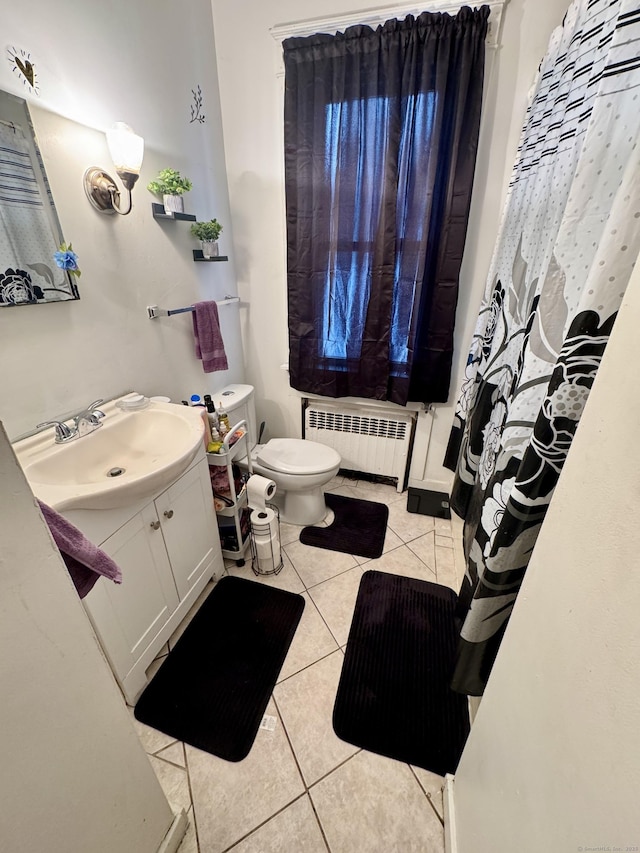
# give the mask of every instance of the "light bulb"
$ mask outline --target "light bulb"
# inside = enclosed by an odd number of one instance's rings
[[[107,142],[112,159],[118,173],[127,187],[129,181],[132,187],[139,176],[143,158],[144,146],[143,138],[135,134],[129,126],[121,122],[117,122],[114,128],[106,132]]]

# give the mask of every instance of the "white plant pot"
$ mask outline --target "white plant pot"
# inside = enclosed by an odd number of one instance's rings
[[[164,195],[163,200],[164,208],[166,213],[184,213],[184,198],[180,195]]]
[[[200,241],[203,254],[205,258],[219,257],[219,250],[218,241]]]

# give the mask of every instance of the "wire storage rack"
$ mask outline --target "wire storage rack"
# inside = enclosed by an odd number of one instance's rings
[[[252,560],[252,568],[255,575],[276,575],[282,570],[283,566],[282,554],[280,542],[280,525],[278,508],[273,504],[265,503],[265,509],[253,510],[251,514],[251,525],[250,536]]]
[[[241,420],[233,426],[224,438],[223,446],[218,453],[207,453],[209,466],[226,467],[229,486],[229,495],[216,495],[223,506],[216,508],[223,557],[236,560],[238,566],[244,565],[246,552],[249,548],[250,531],[249,527],[246,483],[243,483],[242,488],[237,488],[233,462],[236,457],[246,455],[249,474],[253,472],[250,455],[247,449],[247,420]],[[243,433],[232,446],[231,441],[239,433]]]

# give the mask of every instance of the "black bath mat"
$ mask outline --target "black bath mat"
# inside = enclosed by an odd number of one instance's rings
[[[304,608],[304,599],[299,595],[236,577],[224,577],[214,588],[141,696],[135,708],[136,719],[169,735],[229,761],[239,761],[246,757],[252,746],[265,710]]]
[[[455,771],[470,728],[466,696],[454,692],[449,687],[456,651],[458,635],[454,622],[455,592],[445,587],[424,581],[368,570],[362,577],[347,645],[333,716],[333,726],[338,737],[364,749],[424,768],[440,775]]]
[[[305,527],[300,533],[300,541],[304,544],[335,551],[338,551],[373,559],[381,557],[383,550],[389,511],[386,505],[376,502],[345,497],[326,492],[325,500],[328,507],[334,511],[335,519],[329,527]]]

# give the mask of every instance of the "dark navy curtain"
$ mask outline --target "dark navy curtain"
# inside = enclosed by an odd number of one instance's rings
[[[285,40],[285,175],[286,181],[290,373],[292,387],[328,396],[354,396],[395,401],[445,402],[448,398],[459,273],[466,231],[476,155],[483,82],[484,47],[489,7],[473,11],[466,6],[455,16],[427,13],[401,21],[391,20],[375,30],[364,26],[351,27],[343,33]]]

